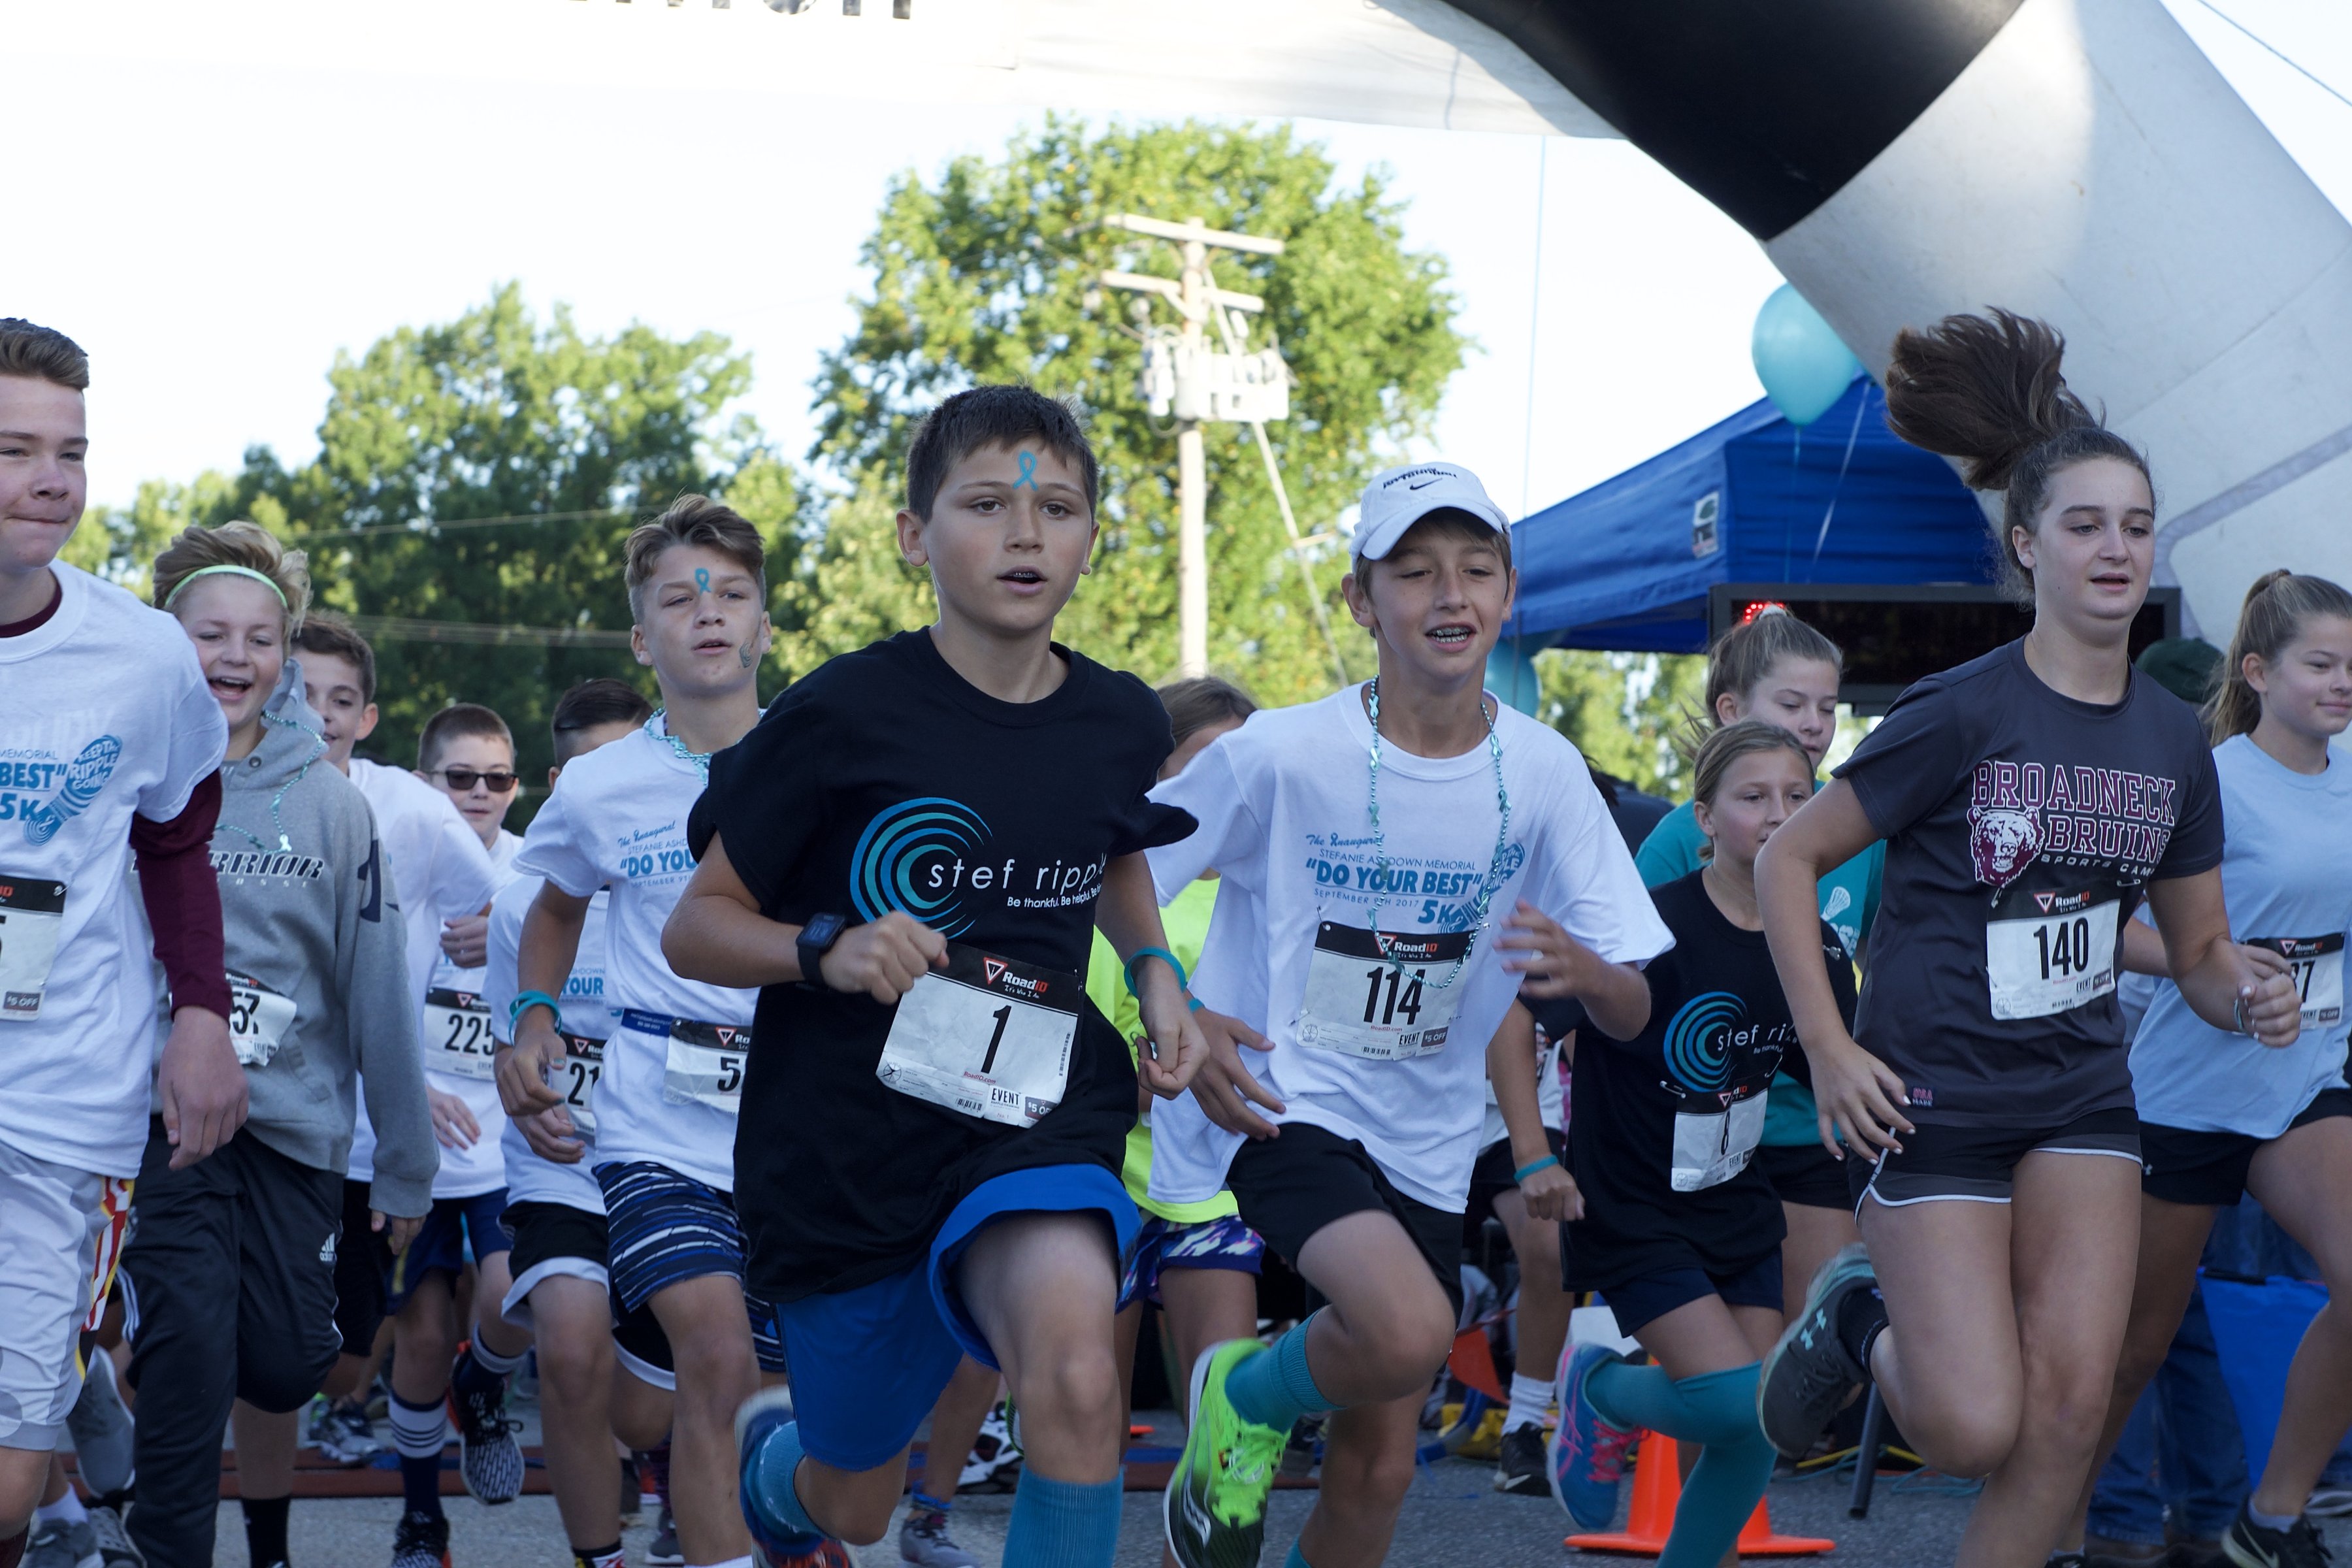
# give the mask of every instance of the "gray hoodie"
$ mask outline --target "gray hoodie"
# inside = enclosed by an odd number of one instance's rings
[[[266,709],[265,735],[250,756],[224,763],[222,805],[210,855],[219,881],[233,1001],[232,1032],[246,1065],[250,1107],[247,1127],[267,1146],[306,1166],[341,1173],[347,1165],[356,1110],[353,1076],[362,1074],[369,1114],[378,1135],[370,1207],[394,1216],[427,1214],[439,1155],[425,1093],[415,1008],[408,992],[404,928],[369,806],[356,787],[326,759],[320,721],[305,703],[299,665],[290,658]],[[159,1012],[158,1051],[171,1021]]]

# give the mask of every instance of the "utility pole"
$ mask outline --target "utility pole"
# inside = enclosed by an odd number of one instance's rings
[[[1132,214],[1105,217],[1103,226],[1171,241],[1179,247],[1182,263],[1179,280],[1108,269],[1100,278],[1105,286],[1166,300],[1180,314],[1176,331],[1147,325],[1142,393],[1152,414],[1178,418],[1180,673],[1188,677],[1207,674],[1208,620],[1203,422],[1244,422],[1255,426],[1278,492],[1281,485],[1262,431],[1265,421],[1287,418],[1288,374],[1276,349],[1244,353],[1229,311],[1259,312],[1265,308],[1261,297],[1219,289],[1212,278],[1211,253],[1215,249],[1271,256],[1283,254],[1284,245],[1276,240],[1208,228],[1197,216],[1179,224]],[[1210,348],[1205,331],[1213,319],[1231,353]],[[1296,539],[1286,495],[1282,497],[1284,516]],[[1148,317],[1149,306],[1139,300],[1138,310]]]

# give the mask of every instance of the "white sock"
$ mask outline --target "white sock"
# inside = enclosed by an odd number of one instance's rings
[[[417,1459],[438,1457],[442,1452],[446,1442],[446,1424],[444,1407],[439,1402],[426,1406],[411,1406],[394,1393],[389,1402],[388,1415],[396,1451],[404,1458]]]
[[[2271,1531],[2283,1531],[2292,1528],[2300,1515],[2276,1516],[2267,1514],[2254,1508],[2250,1500],[2246,1506],[2249,1520],[2259,1527]]]
[[[55,1503],[37,1507],[37,1519],[43,1523],[63,1522],[69,1524],[83,1521],[88,1518],[87,1509],[75,1491],[69,1486],[63,1496]]]
[[[1505,1423],[1505,1431],[1514,1430],[1526,1426],[1540,1426],[1549,1413],[1552,1397],[1552,1387],[1549,1381],[1516,1373],[1511,1377],[1509,1405]]]
[[[707,1568],[753,1568],[753,1558],[749,1554],[732,1559],[726,1560],[715,1564],[707,1565]]]

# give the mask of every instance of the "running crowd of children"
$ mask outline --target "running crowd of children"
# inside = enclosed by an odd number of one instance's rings
[[[1674,1438],[1685,1465],[1665,1568],[1723,1563],[1770,1479],[1871,1386],[1930,1466],[1985,1481],[1958,1553],[1971,1568],[2081,1563],[2090,1482],[2181,1324],[2213,1216],[2248,1193],[2352,1290],[2352,1115],[2342,972],[2352,897],[2352,771],[2330,745],[2352,722],[2352,593],[2284,570],[2257,579],[2200,716],[2129,660],[2157,533],[2150,462],[2067,391],[2051,329],[1997,310],[1900,334],[1885,380],[1890,426],[2000,497],[1995,552],[2033,621],[2026,637],[1913,686],[1829,777],[1841,650],[1790,615],[1768,610],[1715,647],[1690,760],[1694,798],[1633,841],[1572,744],[1483,689],[1516,590],[1508,521],[1467,470],[1438,461],[1386,469],[1363,492],[1344,597],[1378,651],[1377,678],[1279,711],[1213,678],[1152,689],[1053,639],[1097,546],[1100,475],[1075,414],[1025,387],[986,384],[946,398],[912,435],[897,543],[936,589],[938,620],[832,659],[760,707],[768,593],[760,532],[722,503],[684,496],[625,539],[632,650],[660,695],[598,679],[562,693],[544,800],[520,837],[502,825],[522,783],[508,724],[466,701],[431,715],[412,772],[354,754],[377,724],[375,655],[349,620],[313,607],[305,557],[252,522],[185,530],[152,562],[151,604],[58,559],[85,505],[87,357],[55,330],[0,321],[0,1568],[202,1568],[212,1562],[226,1433],[254,1568],[284,1566],[298,1450],[369,1461],[378,1387],[404,1494],[391,1568],[448,1568],[442,1458],[454,1424],[465,1491],[500,1504],[526,1484],[507,1391],[529,1357],[539,1383],[545,1469],[576,1568],[623,1568],[623,1498],[659,1493],[654,1568],[826,1568],[888,1533],[920,1568],[975,1564],[950,1531],[956,1485],[1021,1456],[1002,1561],[1017,1568],[1107,1568],[1119,1533],[1131,1372],[1151,1309],[1183,1368],[1186,1438],[1161,1504],[1168,1563],[1239,1568],[1265,1562],[1268,1496],[1295,1431],[1317,1434],[1319,1490],[1283,1563],[1365,1568],[1384,1560],[1414,1473],[1424,1405],[1465,1322],[1465,1242],[1497,1218],[1518,1261],[1516,1348],[1496,1487],[1553,1496],[1587,1529],[1608,1525],[1641,1434]],[[2321,1568],[2305,1502],[2352,1417],[2352,1313],[2328,1305],[2301,1340],[2267,1465],[2221,1543],[2239,1568]],[[1305,1283],[1306,1311],[1262,1338],[1258,1276],[1276,1258]],[[1643,1353],[1569,1335],[1583,1291]],[[2134,1027],[2124,972],[2155,978]]]

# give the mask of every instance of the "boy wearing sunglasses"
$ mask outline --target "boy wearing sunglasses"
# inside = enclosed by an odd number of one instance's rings
[[[440,1458],[446,1439],[445,1400],[459,1428],[462,1476],[468,1491],[484,1503],[505,1503],[520,1494],[525,1466],[506,1418],[507,1379],[530,1346],[528,1332],[505,1321],[498,1310],[509,1285],[509,1239],[499,1222],[507,1200],[504,1161],[497,1133],[503,1114],[495,1080],[493,1020],[483,1001],[486,970],[460,963],[473,953],[468,918],[449,922],[460,951],[437,952],[424,998],[421,1031],[428,1102],[442,1156],[430,1214],[395,1268],[390,1295],[395,1321],[389,1419],[401,1462],[406,1504],[394,1557],[440,1560],[446,1534],[439,1496]],[[434,713],[420,733],[417,775],[447,798],[483,846],[499,888],[510,881],[521,840],[501,826],[516,793],[515,750],[509,729],[497,712],[478,704],[457,703]],[[473,1332],[462,1342],[456,1283],[469,1255],[478,1270]]]

